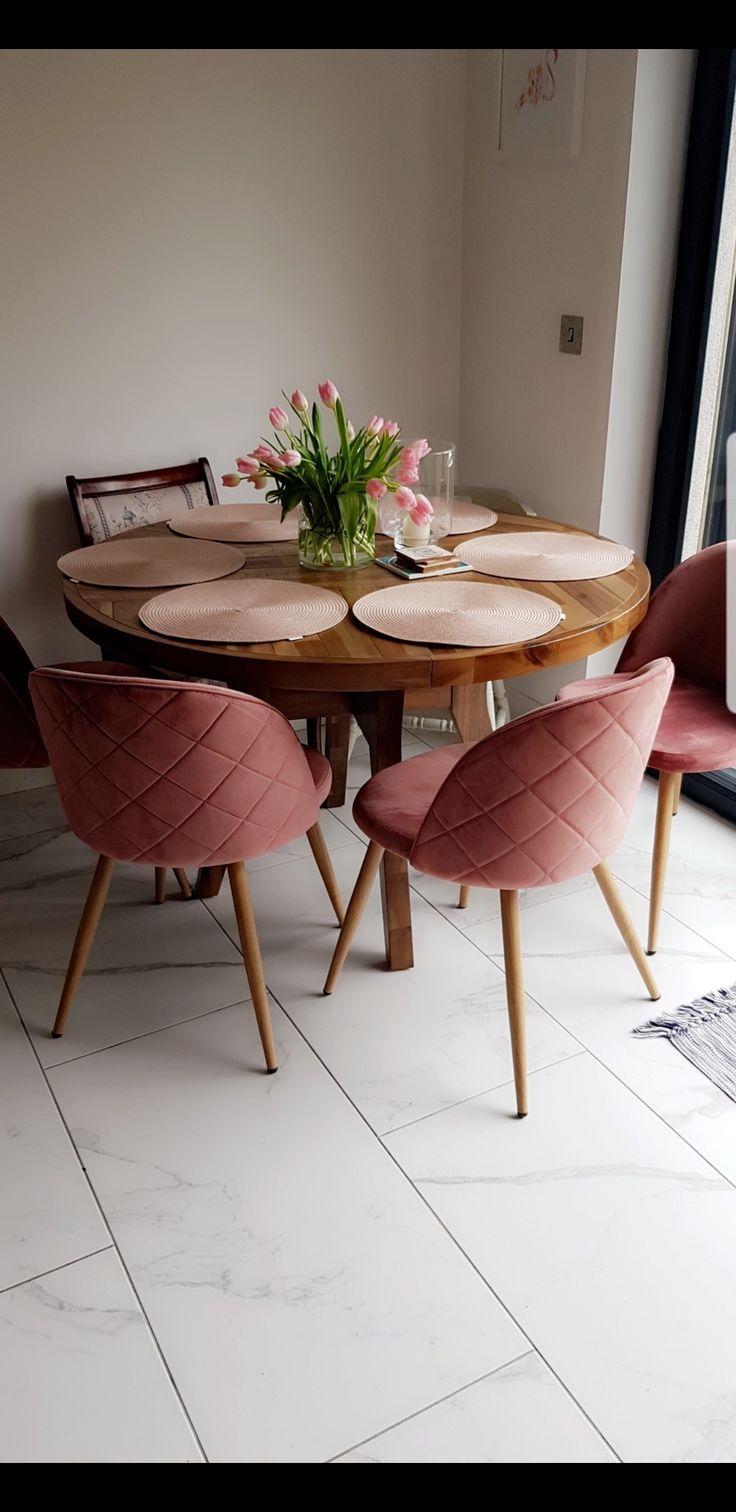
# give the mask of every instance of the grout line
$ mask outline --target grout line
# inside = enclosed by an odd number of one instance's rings
[[[459,1107],[507,1087],[514,1087],[513,1076],[493,1084],[476,1093],[439,1107],[406,1122],[392,1126],[385,1130],[374,1129],[381,1142],[397,1133],[429,1119]],[[581,1044],[578,1050],[569,1055],[558,1057],[528,1071],[530,1076],[568,1062],[590,1052]]]
[[[360,1109],[281,1002],[273,990],[268,988],[270,995],[309,1051],[321,1065],[342,1096],[353,1109],[381,1150],[393,1164],[403,1180],[422,1203],[433,1219],[446,1234],[454,1247],[464,1258],[513,1324],[529,1344],[530,1350],[522,1353],[534,1351],[613,1455],[621,1463],[620,1457],[583,1406],[574,1396],[547,1358],[535,1344],[530,1335],[491,1285],[488,1279],[464,1249],[458,1240],[432,1207],[428,1200],[411,1179]]]
[[[374,1442],[396,1428],[421,1416],[438,1406],[462,1394],[477,1385],[492,1378],[500,1372],[535,1354],[534,1349],[528,1349],[506,1362],[485,1373],[413,1412],[408,1414],[368,1437],[353,1444],[332,1457],[325,1463],[334,1463],[358,1449]]]
[[[233,1002],[195,1014],[190,1017],[179,1020],[107,1045],[100,1046],[96,1049],[84,1052],[77,1056],[71,1056],[67,1059],[45,1066],[39,1061],[45,1074],[54,1072],[61,1067],[76,1063],[125,1045],[136,1043],[141,1039],[151,1037],[171,1029],[202,1019],[238,1006],[253,1006],[251,997],[240,998]]]
[[[12,1002],[22,1028],[45,1083],[93,1201],[98,1211],[103,1224],[110,1237],[110,1246],[115,1252],[148,1330],[150,1338],[204,1462],[209,1463],[208,1457],[159,1342],[133,1279],[114,1237],[111,1227],[80,1154],[76,1146],[58,1100],[41,1064],[34,1044],[23,1020],[17,1002],[1,968],[0,975]]]
[[[724,960],[736,962],[736,954],[732,955],[724,950],[722,946],[711,940],[691,924],[679,918],[668,909],[665,902],[660,912],[665,915],[676,925],[692,933],[706,944],[723,956]],[[624,887],[628,887],[649,903],[649,895],[642,887],[632,883],[625,877],[618,874],[613,863],[611,869],[617,881]]]
[[[21,1280],[4,1287],[0,1287],[0,1296],[25,1286],[33,1284],[70,1267],[78,1264],[85,1260],[100,1254],[107,1253],[114,1249],[114,1245],[111,1243],[73,1259]],[[75,1153],[78,1159],[78,1153],[75,1148]]]

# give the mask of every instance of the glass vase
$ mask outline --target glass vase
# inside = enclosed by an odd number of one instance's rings
[[[431,452],[419,462],[419,480],[412,485],[413,492],[429,497],[434,512],[430,521],[425,526],[416,526],[409,515],[395,504],[395,494],[389,494],[381,507],[382,530],[393,537],[396,546],[416,547],[439,541],[452,533],[452,506],[454,487],[455,448],[453,443],[437,441],[431,443]]]
[[[376,506],[364,493],[344,493],[322,501],[304,500],[297,507],[299,562],[304,567],[316,571],[353,570],[369,565],[375,559]]]

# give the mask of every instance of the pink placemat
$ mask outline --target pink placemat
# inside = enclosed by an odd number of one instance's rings
[[[469,499],[457,498],[453,500],[452,511],[452,527],[449,534],[453,536],[458,535],[472,534],[489,528],[496,524],[498,520],[497,512],[475,504]]]
[[[498,517],[497,513],[492,510],[474,504],[468,499],[454,499],[452,507],[452,527],[448,534],[449,536],[471,534],[490,528],[497,523]],[[377,527],[377,534],[386,535],[390,533],[382,528],[379,512],[379,523]]]
[[[56,564],[65,576],[90,585],[131,588],[158,587],[197,583],[224,577],[243,566],[246,558],[243,552],[232,547],[215,543],[187,541],[173,537],[152,535],[133,539],[122,537],[66,553]]]
[[[406,584],[375,591],[358,600],[352,608],[356,618],[366,627],[395,639],[423,643],[478,647],[507,645],[528,641],[553,630],[565,616],[558,605],[546,596],[526,590],[487,584],[444,581]]]
[[[179,589],[150,599],[139,611],[139,617],[146,627],[168,637],[219,643],[252,643],[296,639],[330,629],[347,615],[347,602],[335,592],[306,584],[266,579],[238,580]]]
[[[171,530],[178,534],[199,539],[226,542],[263,542],[296,541],[298,537],[298,526],[295,512],[291,512],[282,524],[280,507],[275,504],[255,503],[201,507],[171,518],[168,523]]]
[[[463,544],[462,559],[476,571],[491,576],[534,581],[570,581],[599,578],[614,574],[630,564],[634,555],[633,551],[609,540],[599,540],[591,536],[531,530],[512,532],[479,538]]]

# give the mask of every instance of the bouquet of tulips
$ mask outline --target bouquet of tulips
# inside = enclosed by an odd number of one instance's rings
[[[310,408],[306,396],[297,388],[287,400],[294,419],[279,404],[269,409],[269,421],[275,433],[275,444],[265,441],[236,460],[236,472],[224,474],[221,482],[231,488],[247,480],[257,489],[270,488],[265,498],[280,505],[282,521],[297,505],[301,507],[299,538],[301,560],[314,567],[357,566],[375,556],[376,509],[382,498],[391,491],[399,508],[408,511],[417,525],[428,523],[434,511],[430,500],[412,489],[419,479],[419,463],[430,449],[425,439],[405,445],[399,440],[400,425],[375,416],[356,432],[346,415],[336,386],[329,380],[318,385],[321,404],[335,415],[337,448],[331,452],[325,440],[318,403]]]

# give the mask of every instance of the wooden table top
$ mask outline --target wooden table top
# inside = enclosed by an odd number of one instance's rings
[[[364,692],[397,689],[439,688],[522,675],[546,666],[563,664],[588,655],[625,636],[645,616],[651,579],[644,563],[636,556],[626,569],[605,578],[563,583],[493,579],[470,572],[461,581],[509,583],[545,595],[559,604],[566,618],[552,632],[521,644],[492,648],[458,648],[397,641],[366,630],[350,615],[336,627],[298,642],[284,641],[244,645],[222,645],[166,638],[146,629],[137,618],[141,605],[161,590],[99,588],[64,579],[65,608],[72,623],[94,643],[108,647],[118,657],[204,677],[217,678],[255,693],[273,688]],[[248,544],[246,565],[233,577],[263,577],[316,583],[342,594],[350,605],[367,593],[400,581],[375,564],[352,572],[316,572],[299,567],[296,543]],[[497,525],[479,534],[550,530],[568,534],[590,534],[547,519],[500,514]],[[165,522],[129,532],[137,536],[168,532]],[[462,554],[463,537],[449,537],[447,544]]]

